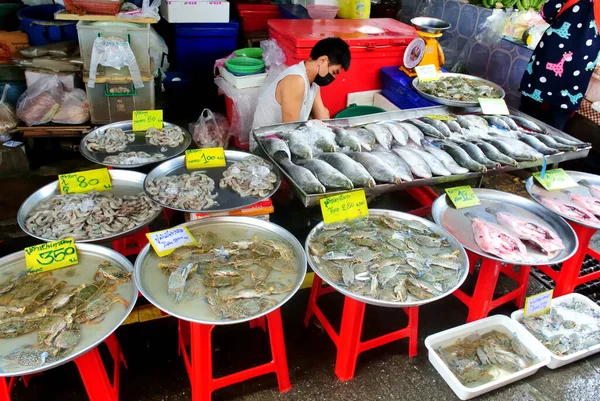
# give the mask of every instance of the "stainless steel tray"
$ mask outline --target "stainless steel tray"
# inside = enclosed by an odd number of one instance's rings
[[[349,118],[330,120],[326,123],[330,125],[342,127],[364,125],[364,124],[391,121],[396,121],[419,117],[427,115],[461,113],[481,113],[480,107],[467,109],[444,106],[434,106],[425,108],[413,109]],[[340,194],[345,191],[333,191],[322,194],[307,194],[295,182],[275,161],[265,150],[259,138],[291,131],[298,127],[303,123],[288,123],[257,129],[252,132],[257,143],[257,152],[277,166],[288,181],[294,188],[298,196],[306,207],[318,205],[320,199],[330,196]],[[416,179],[411,182],[403,182],[397,185],[393,184],[376,185],[375,187],[365,189],[366,196],[374,196],[390,192],[404,190],[409,188],[442,184],[483,176],[481,173],[470,172],[462,175],[453,175],[445,177],[434,177],[430,179]],[[546,156],[547,163],[550,164],[587,157],[591,146],[572,152],[563,152],[550,156]],[[527,117],[552,135],[562,137],[573,141],[582,142],[515,109],[509,109],[512,115]],[[490,175],[539,166],[543,165],[543,159],[532,162],[522,162],[516,167],[503,167],[488,171],[485,175]]]
[[[21,229],[29,235],[44,241],[53,241],[56,239],[45,238],[35,235],[28,230],[25,225],[26,220],[31,211],[40,203],[49,198],[60,194],[57,180],[41,188],[28,197],[20,207],[18,212],[17,221]],[[119,170],[109,170],[113,187],[111,191],[118,196],[135,195],[144,191],[143,185],[146,175],[135,171]],[[97,243],[120,238],[138,230],[148,225],[163,211],[160,209],[146,221],[131,229],[114,235],[90,239],[75,241],[78,243]]]
[[[80,153],[87,159],[95,163],[116,168],[138,168],[143,166],[161,163],[179,155],[185,151],[191,143],[192,138],[189,132],[182,127],[180,127],[184,133],[184,141],[176,147],[172,148],[168,147],[166,152],[161,152],[160,147],[146,142],[145,135],[146,131],[132,131],[132,121],[129,120],[102,126],[95,129],[83,138],[80,144]],[[109,153],[102,151],[89,151],[87,148],[87,140],[93,135],[100,134],[110,128],[119,128],[128,133],[136,133],[135,141],[129,144],[123,152],[143,151],[149,154],[158,153],[162,153],[166,159],[144,163],[132,164],[117,164],[103,162],[107,156],[114,156],[122,152]],[[176,126],[172,123],[164,122],[164,127]]]
[[[44,371],[66,363],[78,357],[91,350],[102,342],[120,326],[130,313],[135,305],[138,294],[134,281],[130,279],[130,283],[121,284],[115,293],[128,302],[127,308],[118,303],[113,306],[100,323],[92,325],[80,325],[81,334],[81,340],[69,355],[59,360],[38,367],[7,371],[0,371],[0,377],[19,376]],[[72,285],[93,281],[93,276],[99,264],[106,260],[133,273],[133,266],[124,256],[108,248],[97,245],[77,243],[77,250],[79,263],[76,265],[52,271],[53,276],[59,281],[63,280]],[[24,251],[20,251],[0,258],[0,271],[1,281],[5,280],[9,274],[26,270]],[[0,355],[5,355],[24,345],[36,344],[37,331],[32,333],[13,338],[0,340]],[[82,275],[86,275],[82,281]]]
[[[176,304],[167,294],[168,277],[163,274],[157,264],[161,261],[149,244],[145,246],[136,259],[134,277],[137,286],[144,297],[157,307],[167,313],[178,318],[195,323],[215,325],[226,325],[244,322],[263,316],[280,307],[290,299],[299,289],[306,274],[306,257],[302,246],[294,236],[281,227],[272,223],[248,217],[235,217],[222,216],[206,218],[183,224],[194,234],[210,231],[229,240],[251,240],[256,234],[261,238],[279,240],[287,243],[293,249],[296,258],[295,263],[297,275],[293,284],[293,289],[286,294],[271,296],[279,301],[277,305],[254,316],[235,320],[222,320],[216,316],[202,294],[194,299]]]
[[[543,265],[559,263],[569,258],[577,251],[578,241],[573,229],[563,219],[556,215],[548,213],[546,209],[528,199],[512,194],[500,191],[485,189],[473,189],[480,201],[480,205],[462,209],[456,209],[446,195],[440,196],[432,206],[432,216],[435,222],[443,227],[456,237],[465,248],[481,256],[506,263],[520,265]],[[550,258],[532,246],[527,245],[528,261],[514,261],[501,259],[482,250],[475,241],[471,226],[471,219],[464,215],[468,212],[488,221],[496,223],[495,217],[485,211],[488,206],[499,211],[509,212],[521,217],[530,219],[555,231],[562,240],[565,246],[564,250]]]
[[[419,78],[414,78],[412,82],[412,86],[419,94],[421,96],[430,101],[438,104],[456,107],[475,107],[479,105],[478,101],[458,101],[446,99],[425,93],[419,87]],[[439,77],[459,77],[481,82],[494,88],[499,94],[499,98],[505,98],[505,92],[502,87],[493,82],[477,77],[465,74],[453,73],[442,73]]]
[[[460,242],[444,229],[431,221],[406,213],[388,210],[378,209],[369,209],[369,217],[386,215],[401,220],[415,220],[424,224],[432,231],[446,237],[449,242],[451,247],[459,251],[459,258],[463,267],[461,272],[461,276],[457,284],[445,293],[432,298],[415,302],[398,302],[381,300],[370,297],[357,294],[350,291],[346,288],[340,286],[333,280],[329,276],[319,265],[310,254],[309,243],[316,233],[324,224],[323,221],[314,227],[308,235],[305,244],[305,251],[308,256],[308,262],[315,273],[331,286],[344,295],[368,304],[379,306],[399,308],[404,307],[417,306],[433,302],[445,297],[451,294],[463,284],[468,274],[469,268],[469,262],[465,251]]]
[[[222,167],[209,168],[202,170],[190,170],[186,168],[185,161],[185,155],[178,157],[162,163],[151,171],[148,174],[144,182],[144,189],[149,197],[155,202],[164,207],[184,212],[197,213],[207,213],[224,212],[241,209],[259,202],[272,196],[277,190],[281,182],[281,176],[277,167],[272,170],[278,175],[278,179],[272,191],[265,198],[249,197],[241,197],[229,187],[223,189],[219,187],[219,181],[221,180],[223,172],[232,164],[242,160],[250,155],[249,153],[229,150],[225,150],[226,166]],[[192,210],[178,209],[158,201],[151,196],[146,189],[147,183],[159,177],[184,174],[194,171],[200,171],[215,181],[215,192],[219,194],[215,199],[220,205],[209,208],[200,210]]]
[[[600,226],[583,222],[578,220],[573,219],[561,214],[551,211],[541,204],[538,196],[542,196],[559,200],[565,202],[572,203],[569,199],[567,194],[563,193],[560,191],[547,191],[531,176],[526,182],[526,188],[530,196],[537,202],[547,211],[560,216],[565,219],[590,228],[600,229]],[[592,184],[600,186],[600,176],[576,171],[566,171],[571,178],[576,182],[583,180],[587,180]],[[568,188],[568,191],[581,195],[587,196],[591,196],[589,190],[584,186],[579,185],[578,187]]]

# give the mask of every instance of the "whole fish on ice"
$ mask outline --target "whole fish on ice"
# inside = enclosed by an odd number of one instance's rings
[[[391,132],[382,124],[367,124],[364,128],[371,132],[375,137],[378,143],[385,147],[388,151],[391,147],[393,137]]]
[[[395,122],[387,122],[383,124],[389,130],[393,137],[396,142],[403,146],[406,145],[409,138],[409,134],[407,130],[400,124]]]
[[[308,159],[304,160],[299,160],[298,163],[312,172],[315,176],[326,188],[335,190],[342,189],[346,190],[353,189],[354,187],[350,179],[323,160],[313,159]]]
[[[370,188],[375,186],[375,181],[364,167],[359,163],[353,160],[345,154],[337,152],[339,153],[325,153],[319,156],[319,159],[326,162],[343,174],[350,180],[355,187]]]
[[[420,143],[424,139],[424,135],[422,131],[420,130],[415,126],[406,122],[399,122],[398,125],[403,128],[405,129],[409,136],[409,139],[416,143]]]
[[[390,183],[399,184],[401,180],[390,166],[376,156],[369,153],[359,152],[353,152],[348,154],[355,161],[363,165],[363,166],[375,180],[384,183]]]
[[[411,173],[411,169],[405,161],[393,152],[373,152],[370,154],[377,156],[386,163],[393,169],[395,173],[402,181],[409,182],[413,180],[413,177]]]
[[[418,177],[425,178],[431,178],[432,174],[431,170],[426,161],[417,154],[404,147],[394,147],[392,150],[406,162],[413,174]]]
[[[464,174],[470,171],[466,168],[459,166],[452,157],[445,151],[434,146],[429,143],[423,143],[423,149],[441,161],[444,166],[453,174]]]
[[[452,174],[444,165],[440,160],[431,154],[426,151],[421,147],[411,142],[405,147],[409,150],[416,154],[424,160],[429,167],[433,175],[442,176],[449,176]]]

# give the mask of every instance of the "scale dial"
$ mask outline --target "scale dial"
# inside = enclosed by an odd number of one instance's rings
[[[419,37],[412,40],[408,45],[404,54],[403,63],[404,61],[404,67],[408,69],[412,69],[416,67],[420,63],[423,58],[425,53],[426,45],[424,39]]]

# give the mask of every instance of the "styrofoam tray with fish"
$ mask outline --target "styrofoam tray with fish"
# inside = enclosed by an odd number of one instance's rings
[[[468,400],[535,374],[540,368],[545,366],[550,362],[550,358],[544,346],[535,339],[530,333],[514,320],[502,315],[496,315],[450,329],[428,336],[425,340],[425,345],[428,350],[429,361],[458,397],[462,400]],[[534,364],[522,370],[504,376],[485,384],[475,387],[468,387],[462,384],[438,354],[435,350],[452,345],[458,340],[475,333],[483,334],[495,330],[505,334],[515,336],[536,360]]]
[[[554,353],[547,349],[546,350],[550,356],[551,360],[547,366],[551,369],[556,369],[594,354],[600,352],[600,342],[586,349],[583,349],[572,354],[563,356]],[[552,299],[552,305],[569,304],[575,301],[581,302],[590,308],[595,310],[600,314],[600,307],[586,296],[576,293],[571,293]],[[525,310],[521,309],[510,314],[512,319],[520,323],[522,322]],[[579,324],[582,322],[574,322]]]
[[[429,94],[423,91],[420,84],[419,78],[414,78],[412,82],[413,88],[424,98],[438,104],[456,107],[475,107],[479,106],[478,100],[470,101],[453,100],[444,98]],[[458,78],[467,79],[471,81],[474,81],[491,88],[495,94],[494,98],[505,98],[505,91],[497,84],[488,80],[478,77],[466,74],[452,73],[443,73],[438,76],[441,78]]]
[[[473,189],[481,204],[457,210],[445,194],[436,199],[432,207],[432,216],[435,222],[439,224],[457,238],[462,245],[469,250],[484,257],[506,263],[518,265],[542,265],[559,263],[569,258],[577,251],[578,241],[574,231],[560,216],[548,213],[546,209],[528,199],[512,194],[500,191],[485,189]],[[541,247],[532,244],[530,240],[523,240],[526,250],[526,259],[506,259],[484,251],[476,241],[472,226],[472,218],[474,217],[482,219],[492,224],[513,237],[517,236],[512,229],[499,226],[496,216],[490,212],[502,212],[511,217],[529,221],[540,227],[551,231],[553,240],[560,239],[565,249],[560,250],[555,246],[546,248],[553,250],[547,254],[541,251]]]
[[[294,255],[293,264],[295,271],[292,275],[287,275],[285,279],[291,286],[290,291],[277,295],[270,295],[276,300],[277,304],[250,317],[234,319],[218,317],[207,301],[205,295],[207,291],[204,287],[198,296],[192,299],[185,299],[178,303],[168,294],[168,286],[169,278],[162,271],[158,263],[167,263],[169,259],[158,257],[154,250],[147,244],[140,253],[136,260],[135,265],[134,279],[141,293],[154,305],[168,314],[190,322],[213,325],[225,325],[245,322],[265,315],[280,307],[292,297],[299,289],[306,274],[306,257],[302,246],[294,236],[283,228],[275,224],[248,217],[236,217],[221,216],[210,217],[182,224],[197,238],[201,235],[210,232],[224,239],[234,241],[271,240],[285,243],[290,248]],[[282,274],[271,276],[270,280],[283,280]]]
[[[453,286],[447,289],[439,294],[427,299],[417,299],[419,300],[408,299],[404,302],[376,298],[373,296],[359,294],[341,285],[333,278],[330,275],[311,251],[311,242],[319,230],[324,226],[323,221],[314,227],[308,235],[305,244],[305,249],[309,263],[314,272],[318,275],[331,286],[341,293],[362,302],[374,305],[388,307],[405,307],[422,305],[427,303],[434,302],[449,295],[461,286],[467,277],[468,273],[469,262],[465,251],[463,247],[457,239],[444,229],[431,221],[406,213],[388,210],[378,209],[369,209],[369,217],[381,217],[386,216],[401,223],[403,221],[414,221],[425,225],[428,229],[448,242],[446,249],[450,252],[456,252],[459,263],[461,267],[456,272],[458,278]]]
[[[173,158],[184,152],[191,145],[192,137],[188,131],[184,128],[168,122],[164,122],[164,127],[178,127],[183,133],[183,141],[176,146],[172,147],[168,146],[163,147],[149,143],[146,137],[146,131],[133,131],[132,126],[132,121],[126,121],[118,122],[102,126],[95,129],[84,137],[80,144],[80,153],[87,159],[95,163],[116,168],[137,168],[163,162]],[[127,134],[131,134],[135,135],[134,141],[127,144],[123,150],[115,152],[109,153],[105,151],[95,151],[88,149],[88,143],[90,139],[97,135],[102,135],[107,129],[115,128],[123,130]],[[161,158],[147,161],[140,157],[130,157],[127,163],[121,163],[106,161],[106,157],[114,157],[121,153],[129,153],[132,152],[143,152],[151,156],[159,154]]]
[[[91,325],[81,324],[79,328],[81,335],[80,340],[70,353],[60,359],[34,367],[0,370],[0,377],[19,376],[31,374],[47,370],[69,362],[91,350],[102,342],[119,327],[133,309],[138,296],[138,292],[132,278],[127,282],[120,284],[115,294],[128,303],[127,307],[119,303],[114,304],[104,316],[103,320]],[[108,261],[113,265],[132,273],[134,267],[125,257],[113,250],[99,245],[85,244],[76,245],[79,264],[51,271],[53,277],[56,278],[56,282],[63,281],[70,285],[78,285],[92,282],[96,271],[101,263]],[[0,281],[4,282],[13,274],[26,271],[24,251],[20,251],[0,258]],[[5,338],[0,341],[0,355],[4,356],[24,346],[36,343],[38,329],[31,333],[11,338]]]
[[[259,202],[272,196],[277,190],[281,182],[281,177],[278,169],[273,166],[268,160],[262,160],[273,168],[271,170],[277,177],[277,181],[273,183],[273,187],[264,197],[256,197],[250,196],[242,197],[229,186],[225,188],[220,188],[219,183],[223,177],[223,173],[233,164],[241,161],[248,157],[260,157],[239,151],[225,150],[226,166],[193,170],[187,169],[185,162],[185,155],[177,157],[168,161],[162,163],[149,172],[144,182],[144,189],[150,198],[157,203],[164,207],[185,212],[194,213],[200,212],[205,213],[225,212],[241,209]],[[211,192],[215,202],[218,203],[206,208],[194,208],[176,207],[169,204],[158,199],[148,191],[148,184],[160,177],[181,175],[192,173],[200,173],[214,181],[214,190]]]
[[[554,191],[548,191],[541,186],[534,177],[530,177],[526,182],[526,188],[530,196],[537,202],[545,208],[555,213],[568,220],[584,226],[596,229],[600,229],[600,176],[576,171],[565,171],[579,185],[575,187]],[[572,210],[565,209],[561,211],[555,207],[568,207]],[[560,204],[552,203],[552,200],[558,201]],[[544,197],[550,201],[543,201]],[[555,208],[551,209],[554,204]],[[565,204],[568,206],[561,206]]]

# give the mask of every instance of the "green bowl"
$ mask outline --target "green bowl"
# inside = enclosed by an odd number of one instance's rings
[[[353,104],[347,108],[342,110],[336,114],[334,118],[348,118],[361,116],[385,112],[385,110],[378,107],[372,106],[361,106]]]
[[[260,48],[242,48],[244,49],[239,49],[234,52],[237,57],[242,57],[258,59],[262,59],[263,54],[263,50]]]
[[[226,68],[230,71],[235,73],[246,74],[250,74],[257,73],[264,69],[265,65],[263,61],[258,59],[253,58],[241,57],[229,59],[226,62]]]

